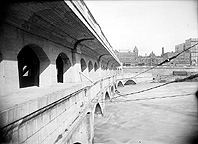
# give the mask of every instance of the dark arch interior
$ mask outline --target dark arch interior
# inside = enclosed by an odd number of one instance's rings
[[[95,110],[95,114],[98,114],[96,115],[101,114],[102,114],[102,110],[99,103],[97,103]]]
[[[105,94],[105,100],[108,101],[110,100],[110,97],[107,91]]]
[[[119,81],[118,86],[119,87],[123,87],[123,85],[121,81]]]
[[[114,91],[114,87],[112,85],[111,87],[111,91],[113,94]]]
[[[56,61],[57,76],[57,82],[63,83],[64,75],[64,74],[71,66],[70,60],[69,59],[65,53],[60,53],[57,58]]]
[[[88,66],[89,73],[93,68],[93,65],[91,61],[89,61]]]
[[[57,74],[57,82],[63,83],[63,61],[60,54],[59,54],[56,60],[56,64]]]
[[[28,87],[33,86],[39,86],[39,76],[40,62],[37,55],[36,54],[32,48],[28,46],[25,46],[19,53],[17,57],[18,62],[19,80],[19,84],[20,88]]]
[[[97,63],[95,63],[94,66],[94,70],[95,72],[98,68]]]
[[[123,85],[135,85],[136,84],[133,80],[129,80]]]
[[[83,59],[80,60],[81,66],[81,72],[83,72],[86,68],[87,67],[86,64],[85,60]]]

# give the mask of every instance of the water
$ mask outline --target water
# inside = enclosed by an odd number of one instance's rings
[[[103,117],[95,117],[94,139],[94,143],[97,144],[101,143],[108,144],[140,144],[138,143],[147,144],[186,144],[186,141],[193,133],[198,126],[197,121],[197,102],[195,98],[194,94],[197,89],[197,84],[192,82],[187,82],[181,83],[172,84],[139,94],[122,97],[116,99],[112,102],[106,104],[106,111]],[[151,84],[146,84],[127,86],[118,90],[122,93],[128,93],[133,92],[151,87],[158,85],[153,83]]]

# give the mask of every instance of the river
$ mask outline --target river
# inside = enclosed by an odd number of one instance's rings
[[[112,102],[106,102],[105,112],[103,117],[95,117],[94,136],[94,144],[140,144],[138,143],[147,144],[187,144],[189,137],[193,135],[196,130],[198,126],[197,117],[197,100],[194,95],[197,89],[197,83],[193,82],[184,82],[180,83],[175,83],[164,86],[148,91],[137,94],[125,96],[117,97],[119,95],[115,95],[116,98],[112,99]],[[126,86],[118,89],[121,94],[125,93],[130,93],[145,89],[156,86],[162,83],[148,83],[146,84],[141,84]]]

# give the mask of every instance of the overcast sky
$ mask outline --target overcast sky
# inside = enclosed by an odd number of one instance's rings
[[[156,55],[161,55],[161,48],[164,47],[165,48],[165,52],[170,51],[174,51],[176,44],[184,43],[186,39],[198,37],[198,27],[197,0],[158,0],[160,1],[152,0],[140,0],[142,1],[133,0],[84,0],[89,9],[94,17],[101,27],[103,32],[114,49],[133,49],[136,45],[138,49],[141,56],[146,54],[144,53],[150,54],[152,50]]]

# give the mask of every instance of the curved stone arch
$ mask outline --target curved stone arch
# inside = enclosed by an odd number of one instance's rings
[[[106,91],[104,97],[105,102],[106,101],[110,101],[111,99],[108,91]]]
[[[85,71],[85,70],[87,67],[86,60],[85,62],[84,58],[81,58],[80,62],[81,66],[81,72]]]
[[[137,83],[135,81],[130,79],[131,80],[127,80],[124,85],[135,85]]]
[[[94,115],[98,116],[99,115],[103,115],[103,111],[101,105],[98,103],[97,103],[94,108]]]
[[[19,51],[19,52],[17,56],[18,65],[19,77],[19,87],[21,88],[35,86],[39,86],[40,80],[40,74],[49,66],[50,62],[49,58],[48,57],[44,51],[39,45],[33,44],[29,44],[25,46]]]
[[[88,70],[90,73],[93,69],[93,65],[92,61],[89,61],[88,64]]]
[[[123,83],[121,82],[123,81],[119,81],[117,84],[117,88],[120,87],[124,87]]]
[[[62,84],[64,79],[63,77],[65,72],[68,71],[71,66],[71,64],[70,60],[66,54],[62,52],[57,56],[56,62],[57,76],[57,82],[62,82]]]

